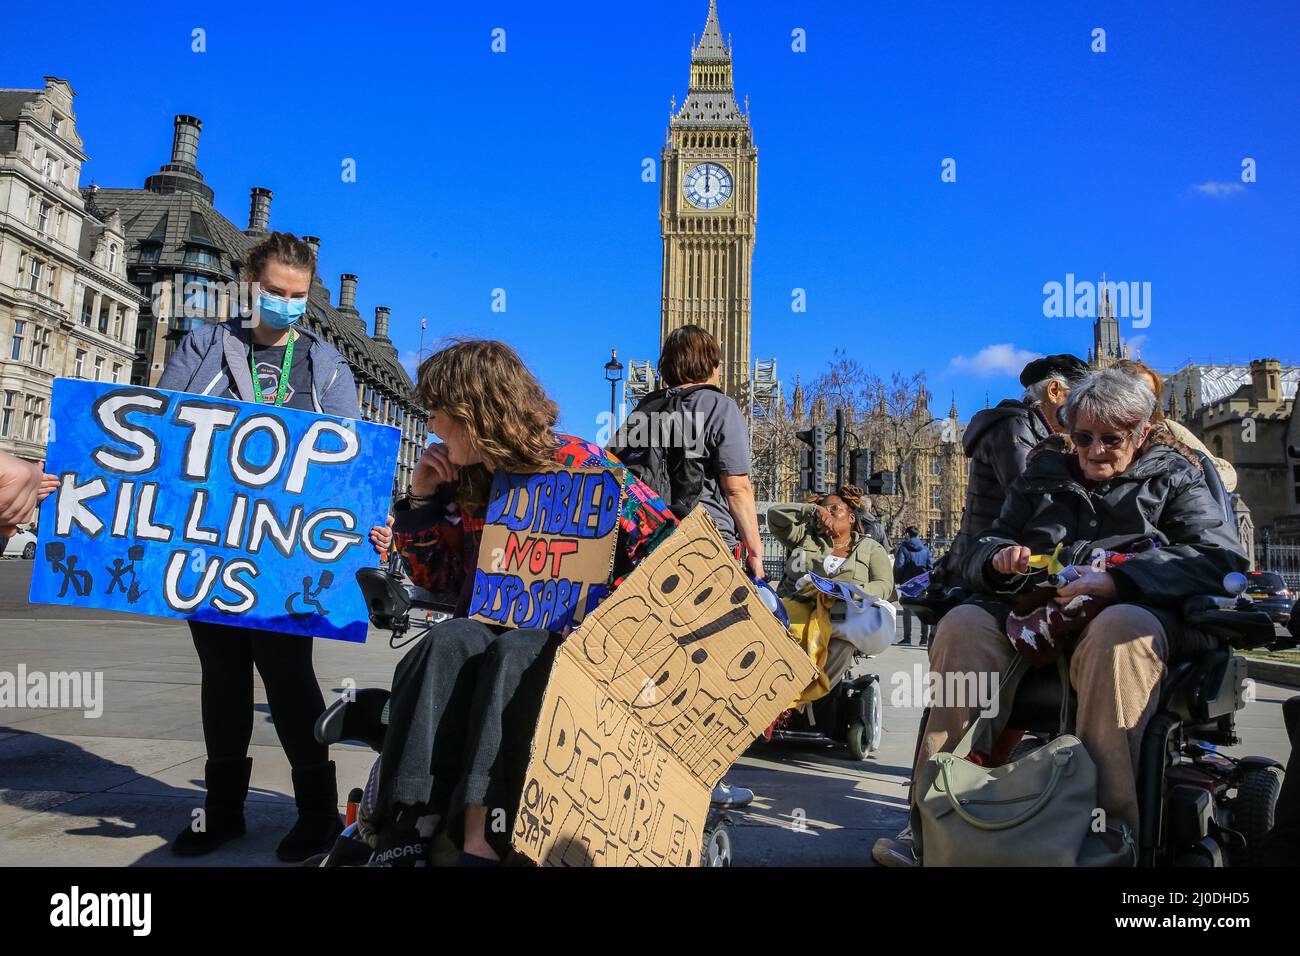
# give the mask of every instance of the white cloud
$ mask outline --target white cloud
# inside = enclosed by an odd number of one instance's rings
[[[1126,342],[1132,355],[1137,358],[1141,358],[1141,351],[1148,338],[1147,334],[1140,334],[1127,339]]]
[[[1244,191],[1244,185],[1239,182],[1207,181],[1192,187],[1197,191],[1215,198],[1224,199],[1234,194]]]
[[[420,363],[419,357],[416,351],[408,350],[402,353],[400,360],[401,365],[404,367],[413,380],[415,379],[417,370]]]
[[[953,371],[974,374],[979,376],[1006,375],[1018,377],[1026,364],[1035,359],[1041,357],[1041,353],[1020,349],[1009,343],[988,345],[973,356],[958,355],[951,360],[949,368]]]

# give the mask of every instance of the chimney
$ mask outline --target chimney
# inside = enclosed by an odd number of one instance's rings
[[[181,114],[174,117],[174,135],[171,161],[173,165],[196,169],[198,145],[202,124],[197,117]]]
[[[356,292],[358,277],[353,274],[341,274],[340,279],[340,286],[338,306],[338,311],[356,312]]]
[[[304,235],[301,239],[312,249],[313,257],[319,261],[320,237]]]
[[[271,190],[263,187],[253,187],[251,191],[251,198],[248,228],[248,232],[268,232],[270,207],[273,194]]]
[[[146,178],[144,188],[149,191],[162,194],[185,192],[199,194],[210,204],[214,197],[212,189],[203,182],[203,178],[197,167],[197,154],[202,123],[198,118],[183,114],[174,116],[174,134],[170,161],[162,166],[158,173]]]
[[[389,340],[388,332],[390,313],[390,308],[380,306],[375,308],[374,327],[373,338],[379,341],[387,343]]]

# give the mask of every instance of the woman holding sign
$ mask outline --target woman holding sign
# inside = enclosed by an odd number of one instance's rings
[[[173,840],[172,851],[181,856],[205,855],[245,832],[243,808],[251,773],[251,758],[247,757],[254,721],[253,672],[261,674],[276,732],[291,765],[298,820],[276,849],[278,859],[297,862],[329,848],[341,828],[334,765],[328,758],[328,748],[314,739],[314,724],[325,705],[313,667],[311,637],[191,620],[190,627],[202,671],[201,703],[204,738],[207,752],[205,813]],[[240,318],[199,325],[186,336],[168,362],[157,387],[293,408],[352,419],[361,418],[354,381],[345,360],[333,347],[297,322],[305,313],[316,264],[312,247],[291,234],[274,232],[248,253],[245,276],[257,292],[257,307],[251,324]],[[389,528],[373,528],[369,539],[382,555],[392,539]]]
[[[362,831],[377,849],[372,862],[385,865],[427,864],[435,836],[445,846],[461,842],[461,865],[492,865],[505,853],[529,755],[528,750],[561,634],[538,628],[507,629],[468,619],[489,493],[495,475],[531,475],[557,464],[572,469],[620,466],[594,444],[554,432],[559,411],[511,347],[494,340],[460,341],[426,359],[418,371],[418,399],[429,411],[428,430],[443,442],[427,448],[415,471],[410,494],[396,505],[395,540],[416,585],[458,599],[457,617],[434,627],[399,663],[394,674],[389,726],[379,766],[374,810],[362,822]],[[612,584],[617,583],[676,527],[677,521],[662,500],[629,473],[618,513]]]

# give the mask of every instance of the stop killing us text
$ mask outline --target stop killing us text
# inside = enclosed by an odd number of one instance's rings
[[[91,451],[88,459],[104,473],[89,477],[70,469],[60,472],[55,507],[55,539],[69,538],[76,531],[88,538],[173,544],[165,566],[164,598],[173,609],[184,612],[195,607],[195,594],[180,595],[180,579],[188,561],[201,556],[203,573],[199,587],[209,592],[218,579],[237,599],[213,599],[213,606],[226,613],[243,613],[257,602],[249,580],[259,575],[258,556],[269,543],[280,556],[330,564],[363,541],[354,512],[341,503],[323,503],[311,510],[301,497],[312,469],[340,466],[358,457],[359,437],[349,424],[317,418],[293,441],[288,424],[279,415],[257,412],[237,421],[242,410],[233,404],[196,398],[179,400],[153,390],[126,390],[110,391],[92,405],[92,416],[107,437],[124,447],[105,442]],[[176,473],[161,473],[163,431],[185,445]],[[171,524],[158,519],[160,487],[166,499],[162,510],[173,517]],[[236,553],[225,555],[206,553],[220,547]],[[219,443],[217,435],[228,432],[228,441]],[[260,450],[250,458],[250,443]]]

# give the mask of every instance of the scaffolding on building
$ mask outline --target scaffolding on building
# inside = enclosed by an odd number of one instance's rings
[[[755,361],[750,380],[748,409],[752,466],[751,480],[757,500],[785,501],[787,495],[783,489],[784,453],[786,438],[786,418],[783,397],[775,359],[760,359]]]

